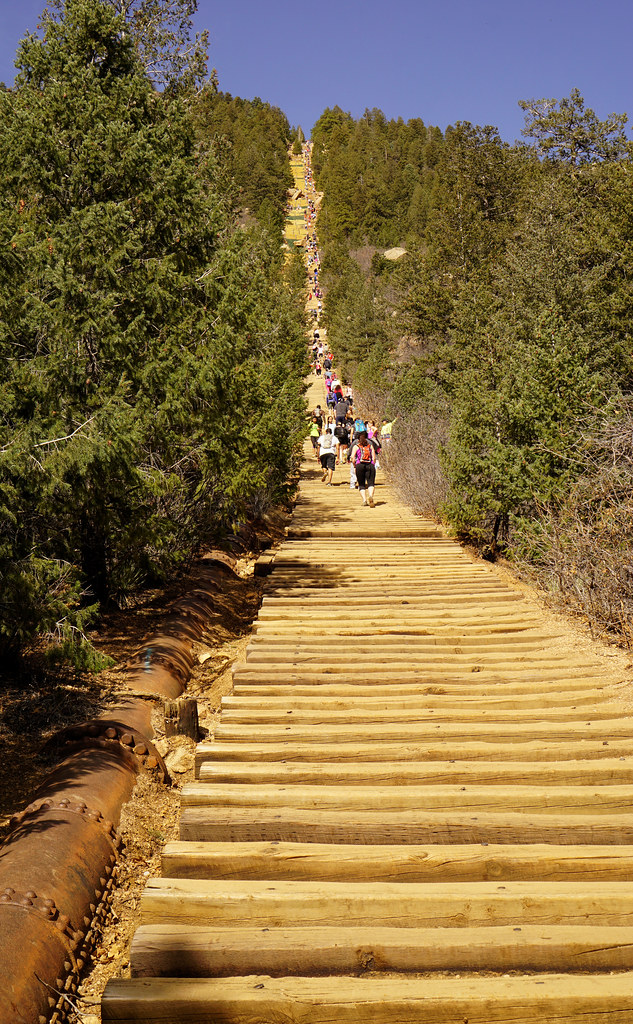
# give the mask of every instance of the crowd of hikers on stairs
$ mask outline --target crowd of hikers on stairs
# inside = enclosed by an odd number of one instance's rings
[[[313,369],[317,377],[321,376],[320,363],[321,359],[325,375],[326,409],[316,406],[311,414],[310,436],[315,455],[322,467],[322,482],[327,486],[333,486],[336,465],[350,464],[350,488],[359,490],[363,505],[374,507],[374,492],[377,470],[380,466],[379,457],[383,447],[389,444],[394,423],[383,419],[380,428],[372,421],[367,421],[355,413],[352,387],[344,387],[332,367],[333,357],[320,340],[319,330],[315,330],[313,341]]]
[[[327,486],[333,486],[335,467],[350,464],[350,488],[359,490],[363,505],[374,507],[374,492],[377,470],[380,466],[379,458],[384,446],[389,444],[391,424],[384,420],[381,429],[372,421],[366,422],[360,415],[356,416],[353,410],[353,400],[351,395],[343,396],[341,392],[334,392],[342,396],[334,407],[333,414],[329,415],[318,404],[312,412],[310,435],[316,459],[320,461],[322,472],[322,482]]]
[[[306,262],[309,292],[306,306],[317,324],[313,334],[311,368],[316,378],[323,381],[326,397],[326,411],[318,404],[311,414],[310,436],[315,456],[322,468],[322,482],[327,486],[334,486],[334,475],[337,465],[350,464],[350,489],[358,489],[364,506],[374,507],[374,491],[381,450],[390,442],[393,424],[384,419],[379,429],[373,421],[366,421],[355,413],[353,392],[350,386],[344,387],[333,367],[334,356],[322,339],[319,326],[322,310],[322,292],[319,286],[319,274],[320,260],[316,235],[313,229],[315,218],[314,185],[310,163],[310,143],[304,144],[304,185],[308,205],[305,213],[306,245]]]

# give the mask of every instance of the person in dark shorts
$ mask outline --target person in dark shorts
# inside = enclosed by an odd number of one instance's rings
[[[373,498],[376,472],[375,465],[376,452],[368,437],[366,431],[362,431],[354,441],[351,450],[350,459],[355,469],[358,488],[364,505],[374,506]]]
[[[313,448],[315,454],[315,458],[319,458],[319,439],[321,432],[320,426],[315,416],[313,418],[310,426],[309,435]]]
[[[323,434],[319,438],[319,451],[321,466],[323,471],[321,481],[327,485],[332,485],[332,480],[336,462],[336,439],[333,435],[330,427],[327,427]]]
[[[350,439],[350,435],[349,430],[344,421],[336,421],[333,432],[335,438],[337,442],[337,461],[340,465],[344,461],[343,456],[349,445]]]

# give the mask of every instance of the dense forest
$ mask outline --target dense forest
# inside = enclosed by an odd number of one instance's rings
[[[477,544],[486,556],[508,555],[553,592],[568,596],[594,622],[630,639],[633,604],[632,543],[633,437],[631,287],[633,167],[624,114],[600,120],[576,90],[564,100],[524,100],[525,142],[511,146],[501,140],[495,128],[462,122],[441,131],[420,121],[388,121],[380,110],[368,110],[358,121],[338,108],[326,110],[313,129],[314,167],[324,199],[317,227],[324,247],[325,310],[329,340],[373,415],[397,416],[390,462],[394,478],[415,507],[444,519],[457,534]]]
[[[0,93],[1,232],[0,291],[0,647],[3,653],[22,650],[36,637],[49,636],[78,656],[84,625],[104,602],[126,603],[138,588],[170,578],[209,540],[258,515],[283,494],[304,428],[305,335],[300,295],[285,283],[278,233],[279,213],[288,178],[289,126],[281,113],[258,101],[248,103],[218,94],[212,76],[202,85],[199,40],[190,40],[189,2],[174,2],[184,16],[161,26],[153,0],[127,4],[128,21],[118,13],[116,0],[53,0],[38,35],[28,36],[19,47],[15,87]],[[250,180],[246,170],[256,150],[260,171]],[[260,220],[241,217],[245,200]]]
[[[257,98],[250,101],[211,89],[205,89],[197,104],[197,119],[201,134],[213,142],[236,188],[236,197],[242,210],[247,210],[281,242],[287,199],[287,191],[293,184],[288,157],[290,131],[286,117],[281,111]]]

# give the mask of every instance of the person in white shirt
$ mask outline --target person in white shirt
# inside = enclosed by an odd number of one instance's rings
[[[321,466],[323,471],[321,481],[327,485],[332,485],[333,474],[336,463],[336,454],[337,444],[336,439],[333,435],[331,427],[327,427],[323,434],[319,438],[319,451]]]

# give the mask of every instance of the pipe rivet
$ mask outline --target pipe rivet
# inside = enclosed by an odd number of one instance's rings
[[[84,915],[83,921],[85,926],[88,927],[90,926],[91,920],[89,917],[85,916]]]
[[[95,725],[92,725],[88,727],[87,731],[88,735],[93,736],[97,736],[99,733],[99,727]]]
[[[37,898],[37,895],[35,891],[30,890],[25,893],[25,895],[27,898],[32,900]]]
[[[19,901],[22,906],[28,907],[33,905],[32,900],[25,897]]]
[[[45,898],[43,901],[45,907],[55,908],[55,902],[53,899],[49,898]]]
[[[72,966],[71,962],[69,961],[64,961],[64,970],[68,972],[69,971],[71,970]]]
[[[48,1018],[42,1015],[39,1015],[38,1020],[39,1024],[48,1024]]]
[[[10,903],[11,901],[11,896],[5,893],[1,895],[0,896],[0,903]]]
[[[105,737],[109,739],[117,739],[117,730],[112,727],[108,727],[104,732]]]
[[[124,745],[129,746],[133,746],[135,741],[134,737],[131,733],[127,732],[122,734],[120,738],[120,742]]]
[[[66,808],[70,805],[70,801],[66,798],[60,800],[59,804],[60,808]]]
[[[82,958],[78,958],[77,961],[77,966],[79,970],[82,970],[84,966],[84,961]]]

